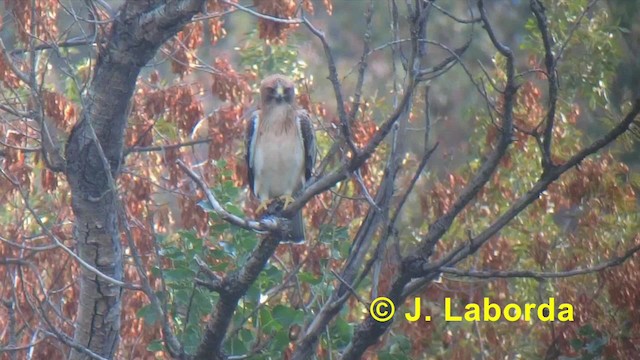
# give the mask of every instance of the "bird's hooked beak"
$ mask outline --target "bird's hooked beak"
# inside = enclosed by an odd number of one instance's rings
[[[285,90],[282,84],[283,83],[277,82],[276,87],[276,100],[279,102],[283,101],[285,97]]]

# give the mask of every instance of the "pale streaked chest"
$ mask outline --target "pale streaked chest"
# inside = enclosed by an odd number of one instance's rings
[[[256,188],[256,192],[260,198],[270,198],[283,195],[290,195],[299,189],[304,182],[304,147],[300,129],[296,121],[284,111],[280,113],[271,113],[261,120],[261,125],[257,130],[259,134],[256,138],[254,167]]]

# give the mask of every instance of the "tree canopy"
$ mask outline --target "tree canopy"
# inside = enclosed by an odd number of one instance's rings
[[[155,359],[405,359],[534,358],[557,359],[634,358],[640,351],[640,237],[638,233],[638,148],[640,7],[633,1],[620,0],[449,2],[432,1],[208,0],[91,1],[23,0],[0,3],[0,242],[0,357],[10,359]],[[289,207],[273,206],[263,215],[247,187],[244,141],[248,116],[259,104],[259,80],[273,73],[285,74],[296,81],[298,104],[312,115],[319,151],[312,178]],[[293,214],[303,208],[308,238],[302,245],[281,243]]]

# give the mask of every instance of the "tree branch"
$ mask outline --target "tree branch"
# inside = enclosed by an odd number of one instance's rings
[[[503,95],[504,105],[502,116],[501,133],[496,147],[490,154],[466,187],[458,197],[448,212],[436,220],[430,227],[428,232],[421,241],[419,256],[426,259],[431,255],[436,244],[449,228],[457,216],[475,197],[493,175],[512,140],[513,128],[513,108],[517,89],[514,78],[515,77],[514,60],[511,50],[497,40],[483,7],[483,1],[479,0],[478,6],[485,28],[497,50],[507,59],[506,66],[507,79]]]
[[[281,235],[273,235],[271,234],[260,241],[259,245],[253,250],[246,263],[242,268],[227,275],[222,281],[220,288],[220,297],[212,312],[211,317],[207,323],[202,341],[196,353],[195,358],[199,360],[224,359],[224,355],[222,351],[222,345],[239,300],[247,291],[260,274],[268,260],[272,256],[280,242]]]
[[[204,0],[187,0],[149,1],[141,2],[129,0],[124,3],[115,17],[103,46],[99,47],[97,60],[92,79],[87,91],[79,121],[75,124],[67,141],[65,174],[70,185],[74,215],[74,236],[77,246],[78,256],[90,265],[99,267],[103,273],[117,280],[123,279],[123,262],[118,223],[118,204],[114,185],[123,160],[125,130],[129,113],[130,103],[141,68],[150,61],[164,42],[181,30],[204,5]],[[103,357],[110,358],[114,356],[119,338],[122,288],[84,270],[80,275],[80,302],[73,341]],[[74,349],[70,355],[71,359],[84,358],[85,354]]]
[[[553,166],[552,160],[551,145],[553,140],[552,136],[554,125],[558,92],[558,83],[555,58],[551,48],[553,47],[551,36],[549,33],[545,11],[543,4],[538,0],[530,0],[530,7],[535,16],[538,28],[542,38],[545,56],[545,62],[546,74],[548,81],[548,98],[549,106],[546,118],[542,141],[542,166],[544,170]]]
[[[329,75],[328,77],[333,87],[336,100],[336,104],[341,125],[341,131],[345,141],[355,157],[358,153],[358,150],[352,139],[351,134],[349,119],[346,112],[344,104],[344,100],[342,92],[342,88],[338,78],[337,70],[331,48],[326,39],[325,34],[313,26],[306,17],[303,16],[304,23],[313,34],[321,40],[325,54],[328,63]]]
[[[629,129],[630,125],[640,113],[640,99],[636,99],[632,108],[622,121],[605,135],[580,151],[563,164],[559,165],[544,173],[531,189],[514,202],[512,206],[496,219],[492,224],[479,234],[450,252],[431,264],[424,264],[421,273],[428,279],[417,279],[407,286],[404,295],[408,296],[429,281],[431,276],[439,274],[441,268],[454,266],[476,251],[494,235],[505,226],[523,210],[537,199],[546,188],[563,174],[577,165],[588,156],[597,152],[615,140]]]
[[[204,193],[214,212],[220,216],[225,221],[231,224],[247,230],[260,231],[258,232],[270,231],[277,232],[282,231],[283,225],[275,218],[264,219],[260,221],[248,220],[232,214],[223,208],[209,189],[206,183],[180,160],[179,159],[176,163],[198,186]]]
[[[226,4],[259,18],[271,21],[278,23],[289,24],[300,24],[304,22],[304,19],[299,19],[295,18],[291,19],[279,18],[260,13],[249,8],[241,5],[237,3],[226,0],[221,0],[222,3]]]
[[[584,275],[602,271],[614,267],[621,265],[637,253],[640,252],[640,243],[627,250],[623,255],[612,258],[596,265],[585,268],[577,268],[569,271],[551,272],[543,272],[527,270],[510,270],[506,271],[494,270],[488,270],[478,271],[472,270],[468,271],[450,267],[443,267],[439,269],[442,273],[465,277],[469,277],[486,279],[499,278],[533,278],[539,280],[557,278],[563,278]]]

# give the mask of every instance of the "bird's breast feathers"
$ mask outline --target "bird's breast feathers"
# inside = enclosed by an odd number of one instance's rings
[[[304,183],[304,172],[305,164],[304,147],[300,128],[294,113],[290,112],[283,114],[267,114],[266,118],[260,119],[260,125],[257,130],[258,134],[255,140],[255,150],[254,154],[255,192],[258,197],[263,200],[283,195],[291,195],[302,187]]]

